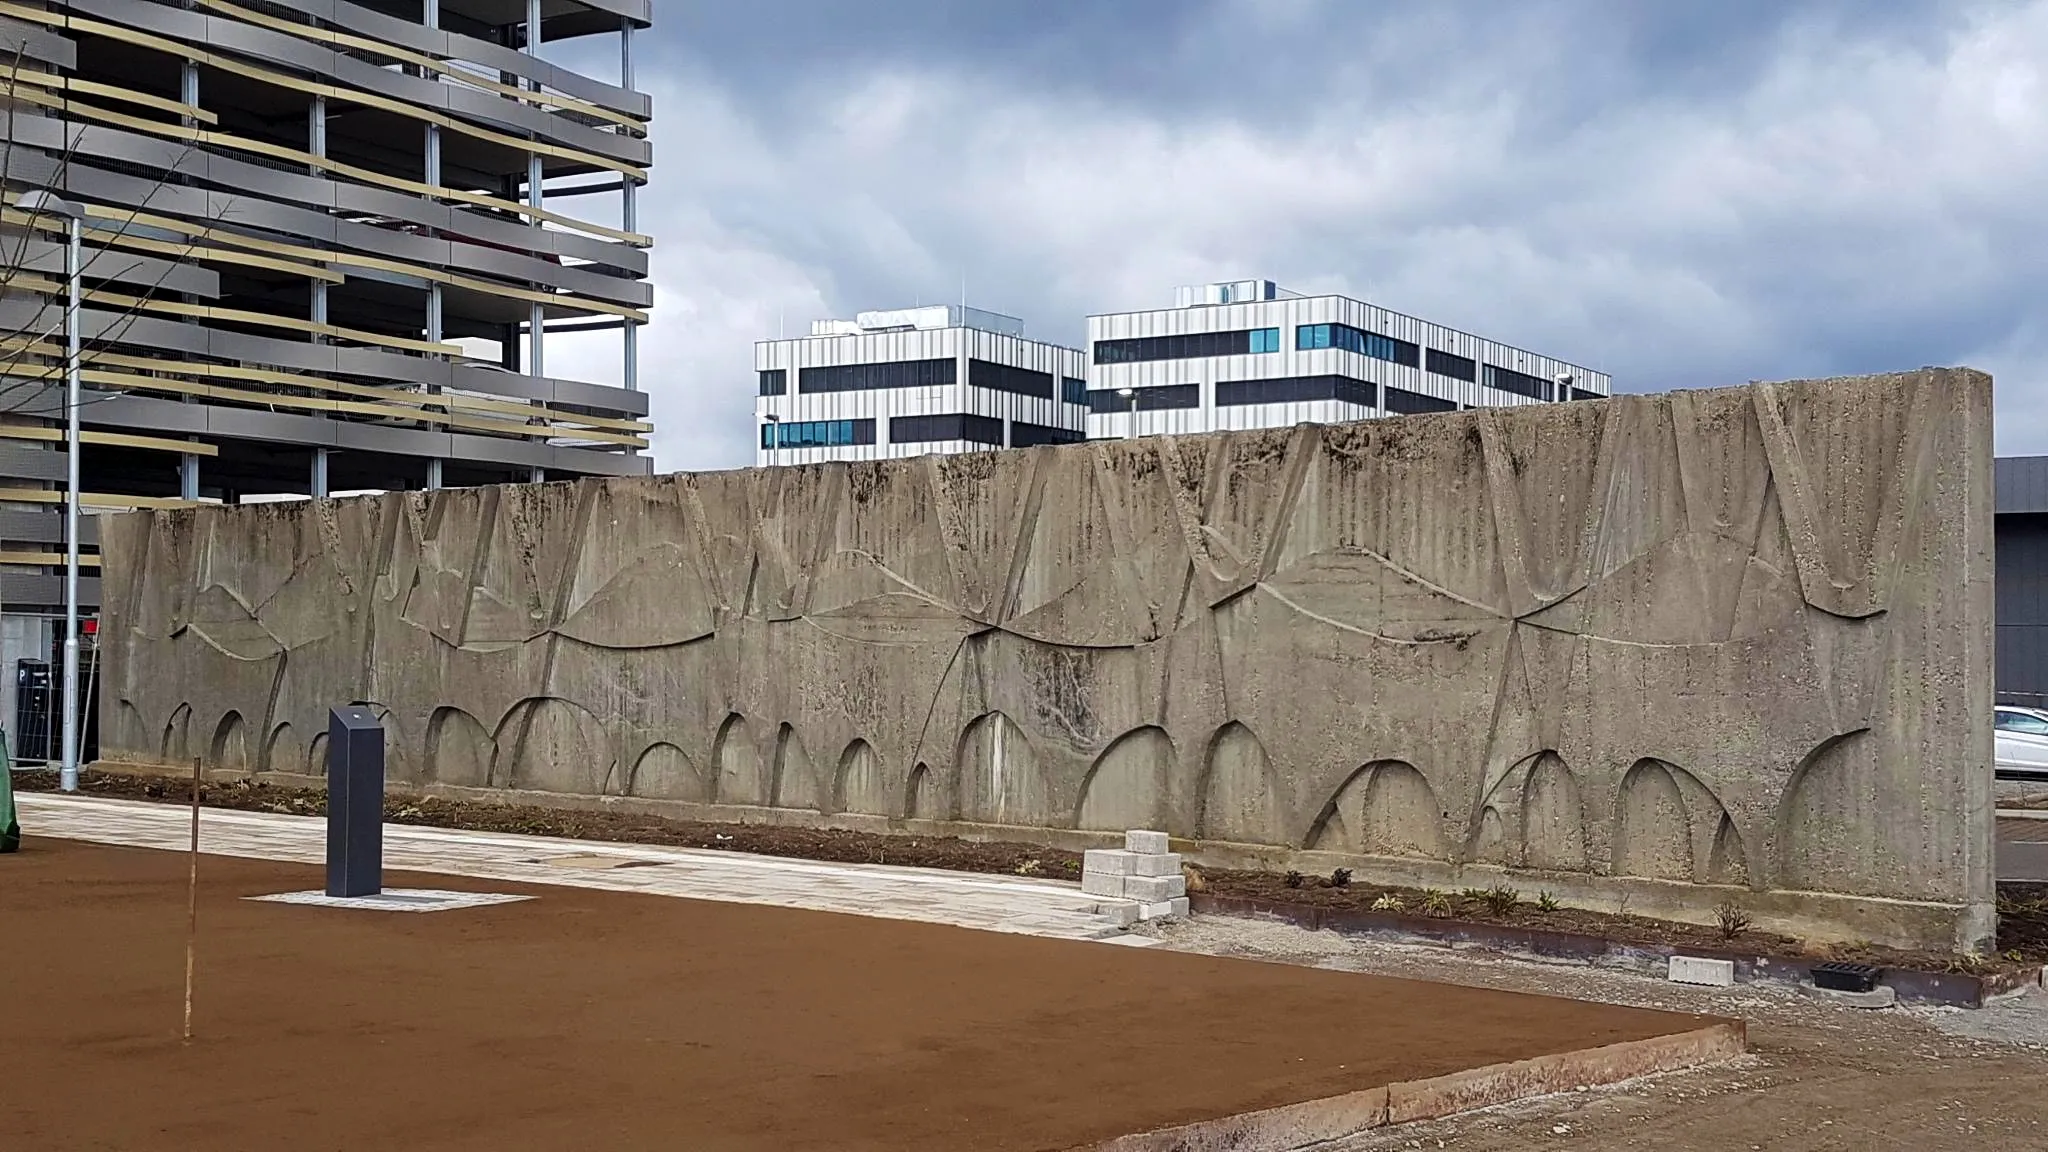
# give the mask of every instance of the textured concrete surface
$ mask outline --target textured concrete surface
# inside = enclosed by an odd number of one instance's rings
[[[436,786],[614,797],[693,814],[1077,840],[1134,826],[1168,829],[1195,860],[1328,869],[1435,887],[1507,881],[1586,904],[1697,918],[1736,897],[1767,927],[1899,943],[1974,945],[1991,927],[1991,380],[1974,371],[1924,372],[1273,430],[887,462],[421,493],[286,505],[135,513],[108,523],[102,746],[110,760],[317,775],[328,706],[363,699],[387,717],[395,776]]]

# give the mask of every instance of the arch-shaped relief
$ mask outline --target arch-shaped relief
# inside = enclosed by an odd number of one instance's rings
[[[722,724],[715,740],[713,757],[716,767],[714,799],[718,803],[740,805],[765,805],[770,797],[769,783],[754,736],[744,716],[733,712]]]
[[[1617,827],[1612,872],[1617,875],[1691,882],[1695,877],[1692,817],[1672,768],[1659,760],[1639,760],[1624,777],[1616,806]]]
[[[1161,828],[1164,822],[1168,782],[1174,770],[1175,754],[1171,740],[1162,728],[1147,725],[1125,734],[1105,749],[1084,778],[1076,810],[1075,827],[1086,830],[1115,831]]]
[[[843,752],[836,769],[833,801],[835,810],[854,814],[886,816],[891,814],[889,799],[882,777],[880,762],[872,747],[863,739],[854,739]]]
[[[927,764],[919,762],[914,767],[906,783],[903,809],[906,817],[914,819],[938,819],[943,815],[937,792],[937,783]]]
[[[329,739],[328,734],[324,729],[315,733],[308,746],[305,773],[310,776],[324,777],[327,773]]]
[[[165,725],[160,742],[159,762],[173,765],[188,764],[191,758],[190,739],[191,707],[189,703],[181,703],[174,710]]]
[[[1572,771],[1555,752],[1545,751],[1531,764],[1522,792],[1522,863],[1527,868],[1563,871],[1587,871],[1589,866],[1584,810],[1578,783]]]
[[[288,722],[281,722],[274,726],[264,743],[258,769],[267,772],[298,773],[302,766],[299,739],[293,726]]]
[[[120,699],[116,707],[113,738],[102,740],[103,758],[132,758],[139,751],[144,752],[151,746],[153,733],[142,713],[130,700]]]
[[[1355,771],[1326,803],[1304,843],[1315,849],[1371,855],[1450,860],[1456,855],[1432,786],[1412,764],[1397,760],[1371,762]]]
[[[485,787],[492,783],[491,772],[497,748],[490,734],[471,714],[458,708],[442,707],[436,709],[429,718],[425,751],[425,778],[430,782],[469,787]]]
[[[1775,869],[1774,888],[1811,891],[1854,891],[1869,885],[1870,861],[1858,858],[1866,838],[1857,836],[1857,828],[1869,828],[1872,789],[1858,781],[1873,769],[1868,728],[1830,737],[1808,752],[1794,772],[1780,800],[1772,833]]]
[[[209,746],[208,760],[214,768],[229,771],[246,772],[249,766],[248,732],[247,725],[238,711],[230,710],[223,715],[216,727]]]
[[[601,720],[579,704],[559,697],[531,697],[514,706],[500,726],[495,738],[499,765],[491,774],[499,785],[516,789],[600,796],[617,790],[616,759]]]
[[[990,712],[971,722],[962,734],[956,759],[956,779],[962,819],[974,822],[1027,825],[1051,825],[1055,819],[1050,800],[1050,790],[1040,770],[1035,751],[1021,729],[1002,712]]]
[[[1742,838],[1731,817],[1724,813],[1720,820],[1711,849],[1704,880],[1709,883],[1748,886],[1752,881]]]
[[[1199,838],[1237,842],[1276,845],[1285,840],[1280,824],[1280,804],[1277,781],[1265,748],[1247,726],[1233,720],[1220,728],[1209,744],[1203,775],[1202,807],[1196,830]]]
[[[702,802],[709,799],[709,784],[701,770],[679,746],[668,742],[654,742],[643,750],[636,759],[626,789],[628,795],[647,798]]]
[[[792,726],[786,723],[779,726],[774,756],[770,804],[775,807],[816,810],[820,808],[816,769],[805,745]]]

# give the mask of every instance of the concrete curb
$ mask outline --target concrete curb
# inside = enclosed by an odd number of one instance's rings
[[[1618,1083],[1644,1076],[1728,1061],[1746,1053],[1745,1024],[1729,1019],[1689,1032],[1504,1063],[1293,1104],[1120,1137],[1074,1149],[1070,1152],[1290,1152],[1382,1127],[1442,1117],[1534,1097]]]

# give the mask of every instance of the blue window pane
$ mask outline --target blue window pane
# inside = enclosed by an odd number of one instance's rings
[[[766,423],[761,426],[761,446],[764,450],[774,448],[774,433],[776,425],[772,423]]]

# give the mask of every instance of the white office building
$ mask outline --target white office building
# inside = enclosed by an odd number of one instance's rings
[[[1086,360],[1080,350],[1025,338],[1022,320],[955,304],[908,309],[861,312],[855,320],[815,320],[809,336],[760,342],[756,344],[758,464],[792,464],[839,460],[867,460],[1076,442],[1086,437]]]
[[[1181,288],[1174,309],[1089,316],[1088,433],[1090,439],[1343,422],[1376,417],[1605,397],[1612,391],[1608,375],[1341,296],[1300,296],[1261,279]]]

